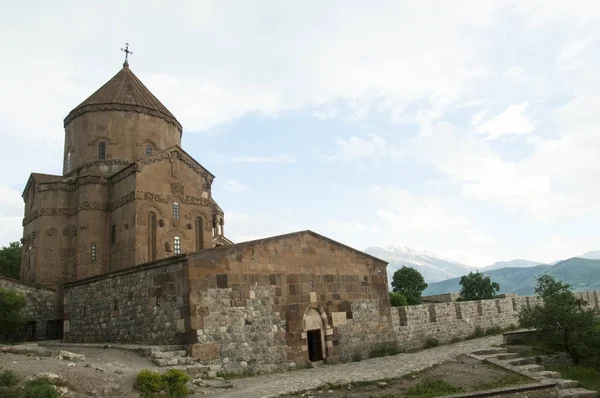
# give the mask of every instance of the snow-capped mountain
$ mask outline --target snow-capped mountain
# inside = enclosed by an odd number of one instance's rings
[[[391,283],[392,276],[394,272],[404,266],[414,267],[422,274],[426,282],[436,282],[464,275],[470,271],[474,270],[473,268],[450,259],[447,259],[433,252],[420,248],[401,245],[395,245],[383,247],[368,247],[365,252],[388,262],[389,264],[387,269],[388,279]]]
[[[591,251],[576,257],[587,259],[600,259],[600,250],[596,251]]]

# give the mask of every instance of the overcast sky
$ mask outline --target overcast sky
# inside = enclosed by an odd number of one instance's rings
[[[423,247],[467,264],[480,266],[517,257],[549,262],[600,248],[600,0],[306,1],[97,1],[13,1],[1,0],[0,40],[0,131],[4,148],[0,162],[0,245],[21,238],[23,209],[22,192],[30,172],[61,173],[64,140],[63,117],[122,68],[124,42],[131,44],[131,69],[184,125],[183,148],[214,174],[213,195],[226,213],[225,232],[234,242],[307,228],[360,249],[373,245],[403,244]]]

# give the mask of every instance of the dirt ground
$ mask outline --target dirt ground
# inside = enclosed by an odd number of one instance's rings
[[[148,369],[162,371],[166,370],[156,366],[148,359],[134,352],[119,349],[65,346],[57,347],[46,347],[53,352],[54,356],[46,356],[31,354],[26,355],[7,353],[0,353],[0,372],[7,369],[13,371],[22,379],[42,373],[52,373],[60,376],[70,390],[62,396],[75,398],[92,396],[109,397],[140,397],[133,387],[136,374],[142,369]],[[75,359],[69,360],[63,360],[56,358],[60,349],[85,356],[84,360]],[[220,388],[196,387],[194,396],[218,395]]]
[[[399,397],[409,396],[414,398],[439,396],[462,392],[470,392],[515,385],[526,384],[534,381],[490,364],[483,363],[466,355],[462,355],[453,361],[447,361],[418,373],[413,373],[400,378],[336,385],[332,384],[319,389],[300,392],[283,397],[317,397],[321,395],[334,398]],[[420,393],[417,388],[421,387]]]

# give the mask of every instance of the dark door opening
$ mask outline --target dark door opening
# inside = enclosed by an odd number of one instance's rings
[[[47,322],[47,328],[46,339],[51,340],[62,339],[63,337],[63,324],[62,320],[50,320],[48,321]]]
[[[311,362],[319,361],[323,360],[323,351],[321,337],[321,330],[308,330],[307,333],[307,339],[309,358]]]

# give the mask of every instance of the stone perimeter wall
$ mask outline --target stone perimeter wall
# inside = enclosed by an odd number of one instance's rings
[[[36,339],[41,340],[46,339],[48,321],[56,320],[62,318],[62,313],[58,313],[57,298],[57,291],[45,288],[38,288],[34,286],[26,284],[16,280],[0,276],[0,287],[24,295],[27,301],[27,304],[23,312],[24,318],[26,322],[36,321]]]
[[[498,327],[505,328],[518,324],[518,313],[522,307],[535,305],[540,302],[541,298],[533,296],[517,296],[505,298],[480,301],[436,303],[394,308],[392,310],[392,321],[399,345],[405,349],[414,349],[423,347],[428,339],[435,338],[441,343],[447,343],[456,339],[463,339],[472,335],[478,327],[484,330],[491,327]],[[591,292],[576,292],[575,296],[588,302],[588,306],[600,313],[600,290]]]

